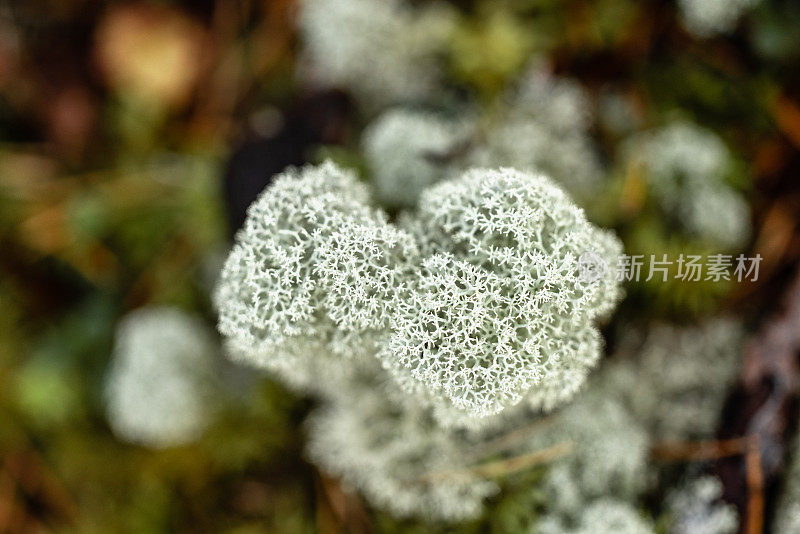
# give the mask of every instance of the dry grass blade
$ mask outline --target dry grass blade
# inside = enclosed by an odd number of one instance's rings
[[[573,442],[565,441],[547,448],[501,460],[484,463],[470,468],[429,473],[419,477],[418,481],[432,481],[466,477],[495,478],[505,476],[538,465],[544,464],[570,454],[574,448]]]
[[[537,420],[531,423],[515,429],[496,438],[482,444],[472,452],[472,457],[477,458],[484,458],[491,455],[503,452],[517,444],[526,438],[534,431],[551,424],[556,419],[552,416],[548,416]]]
[[[746,478],[748,490],[748,494],[746,534],[762,534],[764,525],[764,478],[760,448],[760,440],[758,435],[753,435],[748,440],[747,452],[745,457],[746,465]]]

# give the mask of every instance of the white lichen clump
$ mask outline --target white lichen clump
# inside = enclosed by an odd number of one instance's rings
[[[153,307],[134,311],[121,320],[117,329],[112,363],[106,379],[107,416],[113,432],[123,440],[158,448],[188,443],[198,438],[209,422],[213,408],[212,398],[217,386],[216,349],[213,337],[200,320],[177,309]]]
[[[621,295],[612,265],[621,251],[617,238],[591,225],[564,192],[543,176],[511,170],[474,170],[423,192],[419,211],[407,220],[408,231],[387,223],[384,214],[366,206],[366,191],[349,173],[327,164],[280,175],[253,205],[224,268],[216,296],[220,328],[232,353],[242,360],[270,369],[298,388],[314,389],[314,370],[331,362],[377,355],[396,380],[408,390],[450,402],[457,409],[476,417],[497,413],[527,397],[530,403],[549,408],[572,396],[600,354],[600,343],[594,322],[612,310]],[[578,256],[591,250],[609,264],[603,277],[585,280],[575,267]]]
[[[430,93],[437,85],[440,69],[436,61],[454,24],[454,13],[445,4],[415,9],[403,0],[303,0],[298,20],[310,76],[319,83],[349,89],[368,108],[374,108],[397,102],[417,99]]]
[[[301,391],[319,394],[328,402],[309,421],[309,455],[315,462],[352,484],[377,505],[403,516],[412,514],[451,520],[476,517],[486,496],[497,490],[494,483],[469,472],[469,448],[537,409],[552,408],[575,395],[600,355],[601,339],[594,323],[611,312],[621,295],[613,267],[622,247],[614,236],[593,226],[562,190],[544,176],[510,169],[474,169],[423,190],[418,210],[405,214],[397,225],[368,204],[368,192],[351,173],[330,163],[282,173],[252,206],[223,270],[214,299],[228,350],[234,358],[268,370]],[[589,251],[604,265],[595,276],[585,278],[577,267],[577,258]],[[609,477],[626,479],[627,468],[604,460]],[[628,428],[612,415],[601,419],[623,434]],[[637,448],[634,442],[625,452],[624,462],[638,462]],[[586,450],[608,456],[599,439]]]
[[[699,37],[710,37],[717,34],[728,33],[735,29],[737,22],[743,13],[757,5],[761,0],[678,0],[682,21],[685,27],[693,34]]]
[[[299,389],[314,390],[327,386],[319,374],[325,370],[334,374],[346,372],[346,367],[336,364],[335,359],[353,359],[375,350],[371,341],[387,324],[393,307],[394,293],[408,257],[415,257],[416,246],[411,237],[388,225],[383,215],[367,206],[368,190],[352,175],[329,163],[318,167],[308,167],[301,172],[289,171],[277,177],[272,185],[249,208],[247,219],[225,264],[215,296],[219,317],[219,330],[225,336],[228,353],[238,360],[270,370],[290,385]]]
[[[478,416],[494,414],[527,398],[531,405],[550,408],[574,395],[571,382],[581,383],[600,354],[600,341],[594,323],[612,310],[621,295],[613,272],[622,246],[614,236],[591,225],[563,191],[546,177],[508,169],[494,170],[476,169],[424,191],[412,227],[426,256],[406,298],[401,301],[391,339],[381,354],[387,366],[407,373],[427,386],[431,393],[450,400],[454,406]],[[576,269],[577,258],[591,250],[606,262],[606,271],[598,279],[584,279]]]
[[[588,132],[591,115],[586,94],[578,84],[570,80],[555,78],[543,70],[535,69],[522,79],[515,91],[509,95],[495,116],[486,124],[485,145],[476,150],[473,159],[480,166],[506,166],[537,171],[549,175],[579,199],[585,199],[599,188],[604,176],[597,153]]]
[[[460,145],[466,142],[468,131],[464,124],[441,118],[431,113],[400,108],[390,110],[382,115],[365,130],[362,140],[365,158],[369,167],[379,202],[390,207],[414,207],[422,190],[445,178],[451,170],[450,164],[451,153],[459,149]]]
[[[692,481],[669,495],[667,501],[667,507],[670,515],[669,534],[733,534],[739,530],[738,516],[734,506],[721,502],[723,488],[721,482],[717,478],[710,476],[703,476]]]
[[[744,197],[728,185],[725,180],[731,169],[732,159],[727,147],[714,133],[688,122],[678,121],[653,132],[635,135],[623,148],[624,157],[636,171],[641,173],[654,200],[662,210],[689,234],[705,240],[712,245],[727,249],[741,247],[749,236],[750,230],[749,206]]]

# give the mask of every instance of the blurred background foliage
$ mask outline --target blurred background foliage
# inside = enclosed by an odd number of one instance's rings
[[[331,157],[350,166],[362,166],[356,140],[366,121],[345,91],[313,89],[300,81],[294,0],[129,1],[121,2],[38,0],[0,2],[0,532],[250,532],[431,531],[429,526],[397,521],[364,507],[302,459],[302,421],[309,405],[261,376],[195,445],[154,452],[116,441],[104,420],[102,384],[118,318],[147,303],[176,305],[214,321],[208,295],[232,234],[244,218],[244,210],[271,175],[289,165]],[[685,318],[722,309],[741,311],[753,323],[773,310],[800,257],[800,5],[790,0],[763,0],[731,36],[698,40],[679,26],[674,2],[654,0],[465,0],[454,2],[462,14],[446,51],[447,77],[455,91],[487,103],[498,97],[536,54],[548,57],[556,73],[576,78],[588,89],[598,118],[592,132],[610,163],[622,138],[632,131],[665,122],[676,110],[721,134],[739,160],[730,182],[750,196],[755,231],[748,252],[765,258],[757,285],[634,283],[620,312],[623,316]],[[589,209],[597,221],[618,228],[631,254],[705,252],[702,244],[682,241],[651,212],[634,172],[620,168]],[[483,521],[455,531],[514,532],[519,496],[509,490]]]

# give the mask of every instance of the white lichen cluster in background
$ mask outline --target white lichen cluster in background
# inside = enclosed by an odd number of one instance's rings
[[[733,534],[737,532],[739,527],[738,516],[734,506],[721,502],[723,488],[721,482],[717,478],[710,476],[702,476],[685,484],[681,487],[672,491],[667,497],[667,507],[670,513],[669,534]]]
[[[556,181],[580,202],[588,199],[599,190],[605,178],[594,143],[588,134],[590,119],[588,100],[582,88],[573,81],[554,77],[541,67],[530,70],[500,103],[483,116],[473,111],[461,111],[467,118],[456,121],[433,112],[423,112],[411,108],[395,107],[384,112],[367,127],[362,139],[365,156],[378,201],[385,206],[411,208],[415,206],[424,188],[461,172],[469,166],[486,167],[508,167],[545,174]]]
[[[483,127],[485,131],[485,143],[477,147],[471,161],[475,164],[485,166],[507,166],[540,171],[553,177],[578,199],[584,199],[597,191],[604,179],[604,173],[592,140],[588,134],[591,118],[588,98],[581,86],[574,81],[554,77],[543,68],[531,68],[517,83],[492,116],[488,117]]]
[[[717,34],[729,33],[734,30],[741,16],[748,10],[756,6],[761,0],[678,0],[682,21],[685,27],[693,34],[699,37],[710,37]]]
[[[542,523],[554,532],[581,532],[582,517],[587,507],[599,500],[614,499],[620,510],[628,509],[630,513],[619,515],[619,522],[626,515],[632,524],[609,532],[653,532],[652,527],[638,513],[635,506],[650,481],[654,481],[659,473],[650,465],[650,447],[658,442],[709,439],[713,436],[726,394],[736,372],[741,342],[741,327],[728,319],[716,319],[693,329],[663,325],[654,327],[644,337],[645,341],[628,339],[574,403],[547,420],[545,425],[532,434],[527,447],[536,449],[566,439],[575,444],[574,453],[550,466],[542,486],[548,505]],[[720,501],[721,491],[718,481],[706,477],[671,492],[667,510],[671,534],[730,534],[738,529],[738,520],[732,508]],[[680,369],[673,381],[675,367]],[[606,532],[598,525],[596,532]]]
[[[732,157],[724,143],[713,132],[687,122],[678,121],[654,131],[636,135],[626,143],[623,149],[622,159],[628,161],[632,170],[642,176],[653,199],[661,209],[689,234],[706,241],[711,245],[728,249],[741,247],[749,237],[750,231],[749,207],[746,199],[724,181],[731,170]]]
[[[216,347],[213,337],[200,320],[177,309],[164,307],[149,307],[134,311],[121,320],[117,329],[112,363],[106,381],[107,416],[112,429],[120,439],[153,447],[164,447],[183,444],[195,440],[206,427],[217,402],[214,398],[217,388]]]
[[[400,516],[414,515],[444,520],[456,521],[477,516],[482,511],[484,499],[497,492],[497,486],[493,481],[457,472],[468,467],[469,451],[474,442],[442,427],[424,406],[403,397],[391,384],[381,383],[378,372],[369,376],[372,380],[354,380],[348,383],[349,390],[341,392],[311,415],[308,421],[308,455],[319,466],[360,490],[374,505]]]
[[[740,325],[731,319],[717,318],[695,327],[679,327],[662,324],[653,325],[645,336],[628,335],[623,338],[612,372],[608,373],[609,389],[618,391],[618,396],[647,428],[655,439],[671,441],[710,439],[721,415],[726,395],[736,379],[741,359],[740,353],[744,335]]]
[[[550,514],[573,520],[578,519],[586,504],[602,498],[614,498],[624,502],[633,502],[645,487],[650,442],[643,426],[602,388],[594,387],[581,396],[576,403],[566,408],[553,423],[553,428],[532,436],[533,446],[539,448],[549,440],[575,443],[575,450],[563,460],[556,462],[548,472],[543,486],[548,498]],[[540,445],[537,440],[547,440]]]
[[[441,70],[436,59],[453,28],[454,14],[451,7],[445,4],[434,4],[424,8],[413,8],[402,0],[304,0],[301,4],[298,23],[304,43],[304,51],[309,77],[324,85],[349,88],[365,107],[374,109],[391,103],[417,99],[429,94],[437,87]]]
[[[451,153],[458,150],[468,139],[470,133],[466,124],[442,118],[434,114],[402,108],[393,108],[383,114],[365,130],[362,141],[364,154],[375,186],[377,201],[386,206],[407,208],[415,206],[421,191],[447,177],[453,171],[450,164]]]
[[[539,522],[537,532],[541,534],[654,534],[655,531],[650,521],[643,517],[637,509],[627,502],[610,499],[601,499],[590,504],[580,512],[578,520],[574,526],[568,526],[561,520],[552,516],[546,516]]]
[[[446,91],[440,74],[447,69],[443,60],[459,20],[458,11],[444,1],[417,7],[403,0],[304,0],[299,11],[298,23],[303,43],[305,76],[320,85],[344,88],[354,95],[360,107],[371,113],[383,111],[389,106],[437,102]],[[466,158],[470,165],[482,167],[509,167],[545,173],[557,181],[580,200],[590,197],[603,181],[603,172],[596,149],[587,132],[591,121],[587,96],[577,82],[554,77],[538,63],[525,72],[495,107],[477,121],[478,141]],[[373,171],[380,199],[391,206],[410,206],[423,187],[444,176],[440,165],[429,165],[422,150],[434,155],[463,134],[463,129],[432,116],[400,110],[379,119],[368,131],[364,151]],[[401,158],[403,152],[410,152],[410,157]],[[402,172],[391,173],[398,165]]]

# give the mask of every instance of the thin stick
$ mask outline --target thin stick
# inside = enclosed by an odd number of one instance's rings
[[[654,445],[651,450],[653,457],[663,461],[677,461],[710,460],[743,454],[747,451],[749,438],[743,437],[720,441],[678,442],[665,442]]]
[[[353,494],[346,491],[342,486],[340,481],[318,471],[318,484],[321,488],[329,509],[335,517],[340,526],[344,527],[347,532],[355,534],[369,534],[372,530],[365,510],[359,498]]]
[[[14,482],[7,468],[7,459],[0,470],[0,532],[8,532],[13,531],[11,527],[13,523],[16,500]]]
[[[503,452],[505,449],[526,437],[533,431],[543,426],[550,424],[554,420],[554,416],[547,416],[524,426],[513,430],[507,433],[485,443],[475,449],[472,454],[475,457],[484,457],[494,453]]]
[[[565,441],[544,449],[502,460],[484,463],[471,468],[459,470],[442,471],[426,474],[418,478],[419,481],[431,481],[452,478],[470,477],[493,478],[504,476],[510,474],[563,457],[571,453],[574,447],[573,442]]]
[[[748,491],[747,521],[746,530],[747,534],[762,534],[764,521],[764,497],[763,492],[764,480],[760,450],[760,440],[758,434],[751,436],[748,442],[747,452],[745,457],[746,467],[746,476]]]
[[[10,457],[7,464],[9,474],[13,477],[21,490],[27,495],[33,497],[37,496],[45,500],[50,510],[60,515],[62,520],[69,522],[74,521],[78,515],[78,509],[77,505],[61,481],[45,462],[34,448],[30,448]]]

